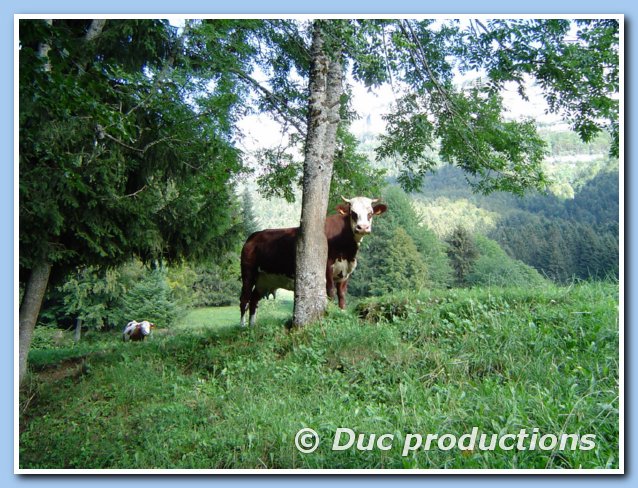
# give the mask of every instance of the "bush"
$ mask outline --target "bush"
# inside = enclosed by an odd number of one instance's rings
[[[187,268],[178,268],[170,273],[165,269],[149,270],[140,261],[132,261],[122,266],[103,270],[90,267],[81,269],[67,276],[65,282],[53,290],[48,296],[40,316],[40,323],[56,328],[61,326],[67,328],[72,327],[77,319],[81,320],[84,327],[90,330],[121,328],[130,320],[149,320],[163,326],[169,326],[180,312],[187,306],[192,295],[192,283],[195,274]]]
[[[71,343],[71,337],[64,331],[52,326],[39,326],[34,329],[30,350],[45,350],[54,349]]]
[[[509,257],[497,242],[480,235],[476,235],[474,240],[480,256],[474,263],[471,271],[467,276],[466,281],[468,285],[473,286],[485,285],[492,286],[516,286],[533,287],[546,285],[546,280],[533,268],[520,261]]]
[[[149,272],[145,278],[134,285],[123,298],[123,309],[128,320],[147,320],[152,322],[159,326],[170,326],[177,317],[182,311],[175,301],[172,291],[166,279],[166,271],[160,269]]]
[[[239,263],[239,256],[237,254],[232,256],[228,256],[226,262],[209,264],[200,266],[197,270],[197,278],[193,284],[194,296],[193,306],[199,307],[225,306],[238,303],[241,287],[241,283]]]
[[[65,282],[52,293],[52,306],[47,306],[47,310],[44,315],[50,324],[66,324],[67,327],[77,319],[81,319],[84,325],[90,329],[110,328],[122,324],[127,318],[122,306],[122,299],[133,285],[143,279],[147,271],[139,261],[132,261],[119,267],[102,270],[92,267],[82,268],[67,276]],[[48,316],[46,312],[52,312],[52,316]]]

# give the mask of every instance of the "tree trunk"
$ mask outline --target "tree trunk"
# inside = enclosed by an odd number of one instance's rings
[[[78,317],[75,322],[74,337],[74,341],[75,343],[79,343],[81,339],[81,333],[83,321],[82,319]]]
[[[343,72],[340,53],[332,52],[330,58],[325,51],[321,21],[315,21],[313,28],[313,38],[311,51],[312,63],[309,86],[310,90],[308,125],[305,150],[301,222],[296,251],[296,275],[293,326],[303,326],[320,318],[323,314],[327,305],[326,282],[326,266],[328,247],[324,230],[336,142],[336,135],[339,122],[340,99],[342,92],[342,80]]]
[[[33,333],[47,287],[51,270],[51,264],[44,262],[40,262],[32,268],[27,282],[25,288],[24,295],[19,312],[19,383],[21,385],[26,375],[27,367],[27,360]],[[51,65],[49,57],[50,45],[45,42],[41,42],[38,47],[38,54],[45,62],[43,69],[47,72],[51,72]],[[54,23],[51,18],[44,21],[50,26]]]
[[[84,40],[86,42],[91,42],[93,41],[102,34],[105,25],[107,20],[105,19],[93,19],[85,35]]]
[[[38,44],[38,55],[44,62],[43,68],[45,72],[51,72],[51,66],[49,58],[49,52],[51,48],[49,44],[45,42]],[[50,19],[44,19],[44,21],[48,26],[52,26],[54,20]]]
[[[32,269],[25,288],[24,296],[19,313],[19,383],[21,384],[26,374],[27,368],[27,359],[33,333],[47,286],[51,270],[51,265],[47,263],[40,263]]]

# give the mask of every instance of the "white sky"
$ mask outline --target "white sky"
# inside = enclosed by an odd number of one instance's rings
[[[385,131],[385,123],[382,116],[389,111],[390,106],[396,99],[390,85],[385,85],[371,92],[358,82],[350,81],[353,91],[353,108],[361,117],[352,123],[351,130],[358,137],[367,132],[379,134]],[[503,92],[504,103],[508,112],[505,116],[514,119],[530,118],[543,123],[559,123],[561,120],[559,116],[548,113],[546,104],[539,88],[530,83],[526,90],[530,101],[523,101],[516,91],[516,87],[512,82]],[[268,115],[251,115],[240,121],[239,126],[244,135],[241,146],[244,151],[252,151],[267,147],[272,147],[283,143],[280,125]],[[182,27],[186,17],[182,15],[165,15],[171,25]],[[465,76],[458,82],[471,80],[471,74]]]
[[[367,132],[379,134],[385,131],[385,122],[382,117],[389,110],[390,106],[396,99],[390,85],[385,85],[372,92],[359,83],[353,83],[353,108],[359,114],[360,118],[352,123],[351,128],[352,133],[358,137]],[[518,95],[515,83],[507,84],[502,94],[507,112],[505,117],[518,120],[530,118],[538,122],[549,123],[561,123],[561,118],[557,114],[547,114],[547,105],[538,87],[533,85],[528,86],[527,91],[529,102],[524,100]],[[282,144],[282,137],[280,131],[280,126],[267,115],[255,115],[243,119],[240,123],[240,128],[246,137],[242,145],[244,150],[250,151]]]

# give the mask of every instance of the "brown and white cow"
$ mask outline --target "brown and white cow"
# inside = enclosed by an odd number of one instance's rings
[[[129,340],[132,341],[143,341],[146,336],[150,335],[151,331],[155,328],[155,324],[148,321],[136,322],[138,321],[134,320],[129,322],[126,326],[123,331],[123,339],[125,342]]]
[[[253,233],[247,240],[242,250],[241,257],[242,290],[240,299],[241,325],[245,326],[245,313],[248,307],[250,311],[249,325],[253,326],[258,302],[279,288],[294,290],[296,251],[296,240],[299,230],[297,226],[296,228],[268,229]],[[357,265],[356,257],[362,238],[371,232],[372,216],[381,214],[387,210],[386,205],[377,203],[378,199],[359,197],[348,199],[342,197],[346,204],[337,206],[338,213],[327,217],[325,223],[325,232],[328,242],[328,254],[326,270],[326,287],[328,296],[333,300],[336,286],[339,306],[345,309],[345,295],[349,277]]]

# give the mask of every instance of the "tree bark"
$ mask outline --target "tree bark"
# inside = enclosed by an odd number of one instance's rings
[[[93,19],[85,35],[84,40],[86,42],[91,42],[101,35],[104,27],[106,23],[106,19]]]
[[[24,296],[19,313],[19,383],[21,384],[26,374],[27,368],[27,359],[32,339],[33,333],[40,310],[43,299],[48,283],[51,270],[51,265],[47,263],[40,263],[32,269],[25,288]]]
[[[293,326],[304,326],[320,318],[324,313],[327,305],[326,282],[326,266],[328,246],[324,230],[336,142],[336,135],[338,126],[343,72],[340,53],[333,51],[329,57],[325,50],[322,29],[322,21],[315,21],[313,28],[313,38],[311,51],[312,61],[309,86],[310,90],[308,124],[305,152],[301,222],[296,251],[296,272]]]
[[[27,282],[25,288],[24,295],[19,312],[19,383],[21,385],[26,375],[28,355],[32,339],[33,333],[40,310],[49,279],[51,270],[51,265],[44,261],[37,264],[32,268]],[[51,65],[49,57],[50,45],[44,41],[38,47],[38,54],[45,62],[43,69],[47,72],[51,72]],[[50,27],[53,23],[52,19],[46,19],[45,21]]]
[[[49,58],[49,52],[51,48],[49,44],[45,42],[38,44],[38,56],[45,61],[43,67],[44,71],[49,72],[51,71],[51,66]],[[50,19],[44,19],[44,21],[48,26],[52,26],[54,20]]]
[[[75,343],[79,343],[81,339],[81,333],[83,321],[82,319],[78,317],[75,322],[74,337],[74,341]]]

